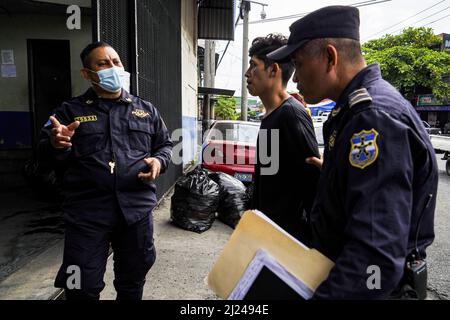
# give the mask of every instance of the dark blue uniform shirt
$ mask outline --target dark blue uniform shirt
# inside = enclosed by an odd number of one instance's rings
[[[418,238],[418,247],[423,259],[425,255],[425,249],[434,240],[434,214],[438,177],[437,165],[434,152],[428,136],[414,108],[388,83],[382,79],[378,65],[370,65],[357,74],[344,91],[323,128],[325,145],[324,161],[320,179],[318,195],[311,216],[313,246],[335,262],[329,276],[317,289],[315,298],[337,299],[342,298],[362,299],[385,298],[396,288],[402,278],[407,255],[413,251],[419,218],[423,215]],[[380,267],[381,289],[369,289],[366,282],[373,272],[370,266]]]
[[[123,90],[120,98],[116,100],[98,98],[93,90],[89,89],[85,94],[62,104],[55,112],[55,116],[61,124],[68,125],[76,120],[82,122],[72,138],[72,148],[64,150],[56,150],[49,144],[49,136],[53,125],[49,124],[43,128],[40,144],[40,152],[50,154],[63,163],[65,169],[63,181],[64,200],[63,207],[64,212],[77,218],[92,221],[100,221],[108,218],[108,211],[118,203],[127,223],[131,224],[143,218],[151,212],[157,202],[154,183],[141,181],[138,177],[139,172],[148,172],[149,169],[143,158],[154,157],[161,162],[161,173],[169,166],[173,145],[166,127],[157,109],[150,103],[132,95]]]

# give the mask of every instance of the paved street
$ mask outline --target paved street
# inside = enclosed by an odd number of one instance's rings
[[[428,259],[427,263],[429,268],[428,277],[429,275],[429,280],[428,284],[431,295],[437,295],[433,298],[450,299],[450,177],[445,172],[445,161],[441,160],[442,156],[438,154],[437,156],[439,167],[439,181],[437,202],[437,206],[435,216],[435,232],[436,236],[435,241],[428,250]]]

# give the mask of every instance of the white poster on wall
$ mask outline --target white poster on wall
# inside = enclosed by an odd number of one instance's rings
[[[1,50],[1,64],[4,65],[14,65],[14,51],[11,49],[7,49],[9,50]]]

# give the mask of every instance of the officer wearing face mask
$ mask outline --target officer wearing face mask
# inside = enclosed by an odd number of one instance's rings
[[[83,64],[82,75],[93,86],[82,95],[61,105],[42,130],[38,153],[59,162],[65,170],[62,185],[64,193],[63,211],[66,228],[63,262],[55,281],[55,287],[65,288],[66,299],[98,299],[104,286],[103,278],[111,244],[114,255],[115,288],[117,292],[117,299],[141,299],[146,275],[155,260],[152,211],[157,202],[154,181],[169,165],[173,145],[166,127],[158,111],[151,103],[131,95],[123,88],[129,80],[129,74],[124,69],[118,54],[109,44],[98,42],[89,45],[81,52],[81,59]]]

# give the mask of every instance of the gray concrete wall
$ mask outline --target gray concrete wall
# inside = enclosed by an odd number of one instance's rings
[[[81,30],[68,30],[66,26],[66,22],[68,15],[54,16],[35,14],[37,15],[26,15],[2,15],[0,21],[0,50],[14,50],[14,58],[17,71],[17,77],[13,78],[4,78],[0,76],[0,111],[10,111],[29,112],[27,45],[27,39],[47,39],[70,40],[71,54],[72,88],[72,96],[78,95],[88,88],[88,83],[80,77],[80,73],[81,65],[79,57],[80,52],[87,44],[91,42],[91,18],[83,15],[82,20]]]

